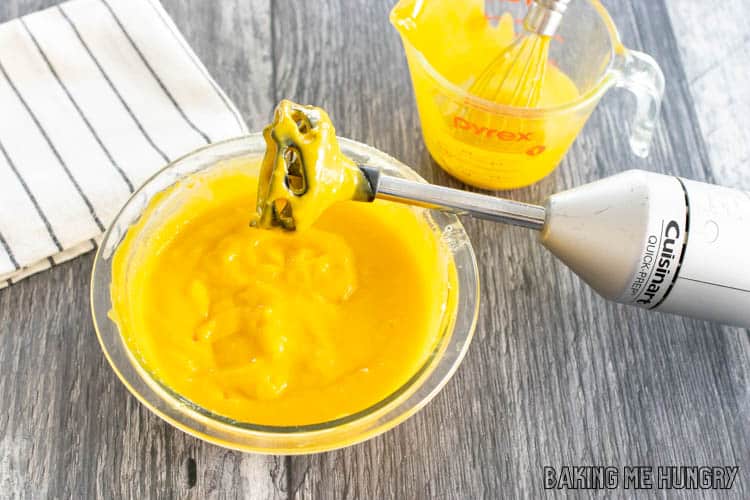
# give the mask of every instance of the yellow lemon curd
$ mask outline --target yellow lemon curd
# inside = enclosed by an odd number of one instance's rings
[[[514,27],[516,22],[508,12],[497,18],[485,16],[483,0],[436,0],[424,2],[419,0],[402,0],[391,12],[391,21],[403,37],[425,141],[432,156],[447,172],[468,183],[488,189],[504,189],[525,186],[547,175],[559,162],[583,126],[590,110],[580,113],[527,114],[519,108],[499,108],[468,100],[440,81],[441,77],[469,94],[501,105],[518,106],[518,95],[530,93],[519,84],[532,85],[524,75],[528,72],[529,51],[522,52],[516,65],[501,67],[497,59],[517,36]],[[551,39],[543,37],[534,53],[540,59],[530,62],[543,72],[530,108],[551,108],[574,102],[580,95],[574,83],[551,59],[545,63]],[[477,89],[472,86],[490,65],[506,72],[498,75],[485,88]],[[438,78],[425,66],[425,62],[439,74]],[[510,51],[505,53],[515,58],[520,53]]]
[[[306,159],[304,180],[313,191],[310,207],[294,205],[305,229],[291,232],[250,227],[249,222],[257,203],[259,164],[245,160],[228,161],[180,181],[152,200],[139,221],[130,229],[113,257],[111,294],[113,305],[112,316],[137,362],[160,383],[201,408],[240,422],[274,426],[294,426],[326,422],[362,411],[395,393],[419,372],[454,319],[455,307],[455,272],[450,255],[433,226],[417,209],[381,201],[362,203],[351,201],[353,182],[315,177],[321,169],[350,168],[353,164],[340,153],[329,118],[322,112],[317,123],[309,125],[295,151]],[[271,169],[288,150],[288,144],[275,144],[273,138],[284,127],[290,128],[290,102],[265,133],[270,147],[264,162]],[[267,197],[269,185],[263,184],[260,191]]]

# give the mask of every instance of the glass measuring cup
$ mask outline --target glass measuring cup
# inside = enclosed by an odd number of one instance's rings
[[[624,88],[636,96],[636,110],[631,128],[630,145],[635,154],[645,157],[655,127],[664,88],[664,77],[658,65],[649,55],[622,46],[615,26],[603,5],[598,0],[574,0],[569,5],[559,29],[550,44],[549,65],[557,68],[574,83],[580,96],[562,105],[536,108],[518,108],[482,99],[467,92],[472,81],[458,81],[450,68],[459,68],[458,73],[470,71],[467,67],[483,69],[501,52],[503,45],[490,46],[487,35],[471,45],[462,39],[487,29],[487,24],[509,21],[500,15],[507,12],[519,26],[531,0],[465,0],[401,0],[392,10],[390,20],[401,35],[410,71],[426,146],[437,163],[452,175],[469,184],[488,189],[505,189],[526,186],[546,176],[557,166],[605,92],[612,87]],[[450,36],[429,37],[427,30],[450,30]],[[439,24],[429,22],[440,11]]]

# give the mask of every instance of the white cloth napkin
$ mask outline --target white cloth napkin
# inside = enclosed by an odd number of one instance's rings
[[[148,177],[171,160],[207,143],[247,133],[243,118],[197,58],[157,0],[75,0],[0,25],[0,289],[27,276],[91,250],[126,198]]]

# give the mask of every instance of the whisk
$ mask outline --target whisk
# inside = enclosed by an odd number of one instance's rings
[[[513,43],[503,50],[483,71],[469,89],[472,94],[487,100],[519,107],[534,107],[538,105],[547,66],[550,40],[557,30],[570,0],[533,0],[523,20],[524,33],[516,37]]]

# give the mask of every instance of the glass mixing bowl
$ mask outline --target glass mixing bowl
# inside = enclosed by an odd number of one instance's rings
[[[452,215],[424,210],[419,211],[437,230],[452,254],[457,273],[457,289],[449,292],[457,294],[455,317],[444,320],[435,347],[419,370],[401,387],[381,401],[352,415],[319,424],[299,426],[267,426],[235,421],[202,408],[183,398],[152,376],[131,353],[116,325],[108,315],[112,307],[110,291],[112,272],[112,258],[128,229],[138,221],[153,197],[189,175],[211,169],[218,164],[229,160],[246,159],[251,168],[257,168],[265,151],[265,143],[260,133],[204,147],[171,163],[148,180],[130,199],[121,210],[105,234],[95,259],[91,287],[91,301],[94,324],[104,353],[113,369],[131,393],[156,414],[179,429],[212,443],[243,451],[274,454],[298,454],[324,451],[350,445],[378,435],[405,420],[430,401],[453,375],[468,348],[477,320],[479,298],[477,265],[471,244],[459,220]],[[356,162],[381,168],[390,175],[417,180],[422,180],[413,170],[387,155],[361,143],[340,138],[342,152]]]

